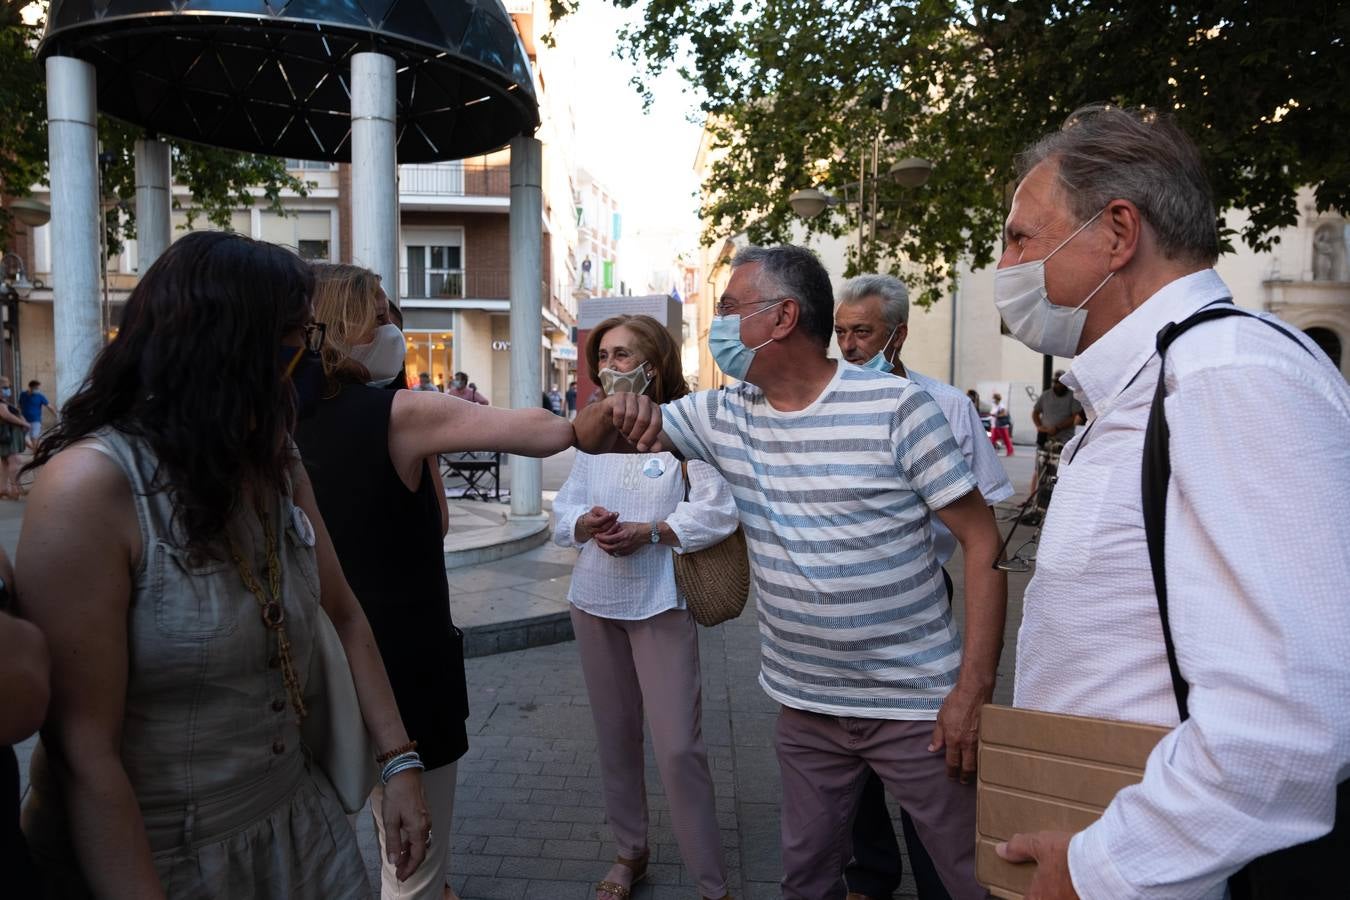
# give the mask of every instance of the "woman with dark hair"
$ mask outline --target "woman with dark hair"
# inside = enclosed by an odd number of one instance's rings
[[[569,590],[571,616],[596,729],[607,817],[620,853],[596,892],[597,900],[627,900],[634,884],[645,876],[649,859],[647,806],[644,777],[643,716],[645,708],[681,858],[704,898],[727,897],[726,872],[716,814],[714,792],[701,730],[701,680],[696,626],[674,579],[672,553],[694,552],[722,541],[737,528],[738,514],[728,483],[710,465],[694,460],[686,467],[669,452],[650,454],[578,454],[570,475],[554,502],[555,543],[581,549]],[[585,356],[605,395],[618,392],[647,393],[657,403],[668,403],[688,393],[676,342],[659,322],[648,316],[621,315],[604,320],[589,334]]]
[[[302,752],[300,731],[320,616],[328,614],[346,652],[365,724],[379,750],[398,754],[409,744],[366,618],[344,579],[289,432],[318,401],[323,326],[313,320],[310,267],[282,248],[226,233],[204,232],[183,236],[148,269],[128,300],[119,334],[99,355],[84,386],[67,402],[60,424],[45,436],[31,465],[39,471],[20,539],[19,610],[45,633],[53,659],[51,707],[35,758],[23,825],[52,897],[366,899],[369,891],[357,842],[330,783]],[[431,836],[415,755],[401,755],[398,774],[388,765],[382,813],[403,878],[413,873]]]
[[[382,874],[382,897],[429,900],[453,896],[446,879],[457,762],[468,748],[465,721],[468,711],[461,636],[452,623],[444,564],[445,498],[439,477],[438,453],[493,448],[527,456],[548,456],[573,445],[572,425],[540,410],[493,409],[433,391],[387,391],[378,388],[403,367],[407,340],[388,318],[390,305],[377,274],[353,265],[320,264],[315,266],[315,314],[328,325],[322,354],[324,388],[315,415],[302,421],[295,436],[346,577],[360,598],[387,667],[400,713],[427,767],[426,794],[438,837],[423,866],[412,878],[400,883],[395,868],[386,862]],[[382,788],[376,786],[371,808],[379,806]]]

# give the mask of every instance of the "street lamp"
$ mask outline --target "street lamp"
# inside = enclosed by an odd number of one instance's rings
[[[876,219],[880,203],[876,195],[877,182],[883,177],[905,188],[914,188],[925,184],[933,171],[933,164],[924,158],[907,157],[891,165],[884,176],[878,175],[879,138],[872,147],[870,181],[867,150],[863,151],[860,167],[860,179],[841,186],[844,197],[840,198],[815,187],[811,187],[794,191],[788,198],[789,205],[797,216],[804,219],[814,218],[830,206],[854,204],[858,209],[858,260],[861,267],[865,247],[868,240],[866,224],[871,223],[871,240],[875,240],[878,230]],[[857,198],[850,198],[849,192],[857,189]],[[869,189],[870,193],[870,216],[869,211]]]

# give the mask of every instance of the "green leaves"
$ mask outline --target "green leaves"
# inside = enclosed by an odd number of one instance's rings
[[[649,0],[640,26],[621,36],[621,52],[655,73],[673,65],[700,93],[712,143],[702,210],[707,241],[744,231],[755,241],[785,241],[795,220],[786,201],[791,191],[815,185],[837,194],[858,176],[860,157],[880,135],[882,172],[901,156],[925,156],[936,166],[926,186],[908,190],[882,181],[878,194],[890,228],[848,270],[899,271],[903,257],[921,265],[919,276],[905,269],[917,303],[931,304],[950,291],[951,267],[963,257],[977,267],[993,260],[1017,153],[1081,105],[1105,101],[1169,111],[1201,147],[1220,209],[1244,208],[1250,213],[1239,237],[1255,249],[1268,247],[1278,229],[1296,223],[1295,191],[1311,184],[1318,208],[1350,208],[1350,160],[1344,128],[1350,117],[1344,73],[1350,70],[1350,3],[1310,0],[1278,5],[1232,0],[1161,3],[1144,0],[1041,0],[865,2],[861,0]],[[853,207],[836,207],[805,224],[813,232],[845,234],[857,220]],[[629,8],[636,0],[611,0]]]
[[[0,190],[14,196],[28,196],[33,185],[48,182],[48,155],[45,83],[34,53],[41,29],[21,25],[17,13],[27,3],[11,1],[0,7],[0,108],[5,109],[5,127],[0,129]],[[229,225],[232,211],[254,205],[253,190],[261,190],[268,209],[283,214],[282,193],[288,190],[306,197],[310,184],[287,173],[284,159],[230,151],[179,142],[173,148],[173,178],[190,190],[194,206],[188,211],[189,223],[200,213],[222,228]],[[134,142],[142,135],[139,129],[103,116],[99,117],[100,165],[108,254],[119,253],[124,240],[135,237]],[[7,211],[0,212],[0,245],[13,227],[11,218]]]

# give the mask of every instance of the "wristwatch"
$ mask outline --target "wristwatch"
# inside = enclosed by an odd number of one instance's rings
[[[651,538],[650,542],[653,544],[659,544],[661,537],[659,527],[659,523],[655,522],[651,522]]]

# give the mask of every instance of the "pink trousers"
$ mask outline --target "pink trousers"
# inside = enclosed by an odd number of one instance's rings
[[[646,707],[658,769],[668,798],[674,833],[686,868],[704,898],[723,898],[726,894],[726,871],[716,813],[714,791],[701,729],[701,678],[696,626],[688,610],[669,610],[644,620],[616,620],[591,615],[572,606],[571,615],[596,730],[607,816],[620,855],[632,859],[648,849],[648,809],[644,777],[643,716]]]
[[[963,785],[946,777],[944,753],[927,751],[934,722],[832,717],[782,706],[775,730],[783,793],[781,823],[784,900],[839,900],[845,894],[842,872],[849,859],[852,823],[869,769],[876,772],[889,792],[908,811],[947,891],[953,900],[984,900],[990,896],[973,875],[976,840],[976,789],[973,784]]]

